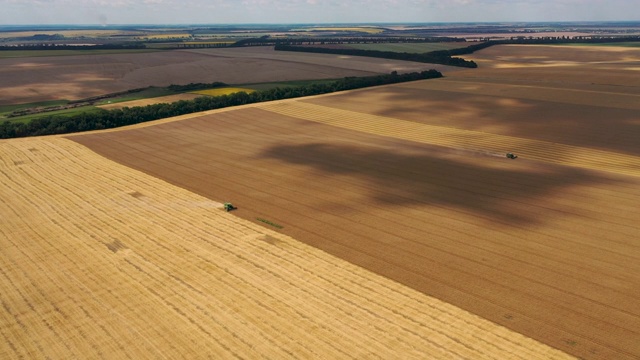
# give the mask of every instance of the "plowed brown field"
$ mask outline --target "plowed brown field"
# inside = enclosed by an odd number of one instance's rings
[[[181,50],[133,54],[122,54],[0,59],[0,105],[62,99],[72,100],[148,86],[167,86],[171,84],[186,84],[194,82],[222,82],[237,84],[297,80],[339,78],[347,76],[365,76],[394,71],[405,72],[428,70],[432,68],[447,69],[452,67],[403,61],[306,53],[277,52],[271,47],[251,47],[234,49]]]
[[[474,359],[565,359],[569,356],[533,340],[303,244],[291,238],[222,211],[221,204],[113,162],[72,141],[53,137],[0,141],[0,219],[0,359],[58,359],[259,358],[282,359],[289,358]]]
[[[456,73],[446,78],[242,108],[144,128],[72,137],[101,154],[214,200],[232,201],[241,208],[235,213],[251,222],[260,217],[284,226],[281,232],[392,279],[577,356],[592,359],[634,359],[640,357],[640,241],[640,215],[637,210],[640,199],[640,120],[638,109],[638,50],[612,51],[607,61],[594,48],[530,47],[492,47],[478,54],[477,59],[487,58],[484,68]],[[521,156],[516,161],[503,158],[508,150]],[[610,69],[611,77],[602,76],[603,67]]]

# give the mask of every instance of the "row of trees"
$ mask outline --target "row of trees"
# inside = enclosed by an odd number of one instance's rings
[[[202,90],[215,88],[224,87],[228,84],[221,82],[214,82],[212,83],[191,83],[184,85],[172,85],[168,86],[168,90],[176,92],[186,92],[198,90]]]
[[[189,48],[210,48],[233,47],[262,46],[275,46],[288,45],[292,46],[313,45],[360,44],[393,43],[425,43],[448,42],[464,42],[467,40],[460,38],[438,37],[369,37],[365,36],[351,37],[308,37],[300,38],[296,37],[288,38],[276,38],[268,36],[263,37],[242,39],[232,43],[216,42],[185,42],[173,44],[172,48],[178,49]]]
[[[501,43],[516,44],[556,44],[579,43],[590,43],[595,44],[625,42],[640,42],[640,36],[601,36],[589,35],[591,36],[557,37],[541,37],[537,38],[527,37],[521,37],[511,38],[510,40],[498,41],[491,41],[497,44]]]
[[[448,37],[415,37],[363,36],[363,35],[347,37],[303,37],[277,38],[266,35],[261,37],[244,39],[235,42],[230,46],[255,46],[304,45],[346,44],[363,44],[386,43],[427,43],[450,42],[465,42],[466,40],[462,38]]]
[[[304,86],[292,87],[282,87],[249,93],[241,92],[228,95],[212,97],[203,96],[190,101],[184,100],[169,104],[159,104],[137,107],[109,110],[101,110],[97,112],[85,113],[67,117],[53,115],[35,119],[28,123],[6,121],[0,124],[0,138],[8,138],[68,133],[117,127],[191,113],[232,106],[268,101],[321,94],[379,85],[442,77],[441,73],[435,70],[402,74],[395,72],[390,74],[366,77],[349,77],[328,83],[318,83]]]
[[[283,45],[275,45],[275,51],[291,51],[334,54],[354,56],[361,56],[410,61],[454,66],[476,68],[477,64],[474,62],[452,56],[454,50],[444,50],[425,53],[414,53],[386,51],[351,49],[341,49],[318,47]]]

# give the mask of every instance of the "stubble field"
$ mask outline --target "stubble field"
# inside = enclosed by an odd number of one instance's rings
[[[241,208],[235,214],[251,222],[260,217],[284,226],[278,231],[346,260],[576,356],[593,359],[632,359],[640,356],[639,335],[640,324],[638,271],[640,220],[636,207],[640,197],[640,150],[635,140],[639,134],[637,67],[640,56],[636,49],[612,50],[609,59],[601,59],[601,49],[549,47],[493,47],[479,53],[474,60],[487,62],[479,69],[447,74],[447,78],[253,106],[225,112],[210,112],[188,120],[130,130],[72,137],[103,155],[211,199],[233,202]],[[503,158],[508,150],[521,156],[514,161]],[[600,76],[605,67],[612,77]]]
[[[0,359],[72,358],[147,359],[168,358],[416,358],[567,359],[563,353],[438,300],[408,288],[301,243],[289,237],[222,211],[221,204],[111,161],[68,139],[52,137],[0,141],[0,195],[2,199],[0,237]]]
[[[206,112],[120,129],[71,136],[0,141],[0,219],[0,301],[0,358],[257,357],[544,359],[577,356],[589,359],[632,359],[640,357],[639,260],[640,149],[633,139],[638,139],[637,78],[638,50],[627,49],[602,60],[599,49],[493,47],[474,55],[481,69],[446,73],[446,78]],[[231,201],[240,208],[229,214],[219,209],[223,201]],[[516,161],[503,158],[508,150],[521,156]],[[282,226],[271,228],[257,217]],[[613,76],[600,76],[604,65]]]

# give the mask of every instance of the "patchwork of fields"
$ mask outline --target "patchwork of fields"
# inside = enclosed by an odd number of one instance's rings
[[[367,76],[394,71],[405,72],[422,71],[435,67],[429,64],[390,60],[340,56],[325,54],[304,54],[275,51],[268,47],[163,51],[146,53],[70,56],[37,57],[31,58],[0,58],[0,105],[62,99],[74,100],[149,86],[167,86],[173,84],[224,82],[230,84],[238,84],[317,79],[331,79],[349,76]],[[440,69],[451,68],[445,66],[434,66]]]
[[[191,93],[185,93],[183,94],[171,95],[148,98],[147,99],[133,100],[102,105],[97,106],[97,107],[108,110],[116,109],[120,109],[126,107],[137,107],[135,106],[143,107],[149,105],[164,103],[171,103],[183,100],[192,100],[202,95]]]
[[[0,212],[7,225],[0,229],[0,269],[2,354],[11,357],[113,356],[118,357],[195,356],[366,358],[541,358],[634,359],[640,357],[640,241],[640,180],[639,49],[610,48],[607,53],[595,48],[499,46],[474,54],[481,68],[445,73],[445,78],[207,112],[104,132],[0,142],[1,198],[9,200]],[[223,201],[232,201],[239,209],[229,214],[219,210]],[[504,158],[508,150],[520,155],[516,161]]]

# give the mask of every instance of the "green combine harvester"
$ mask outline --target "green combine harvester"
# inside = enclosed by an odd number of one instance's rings
[[[518,156],[512,153],[507,153],[506,156],[507,158],[512,159],[516,159]]]
[[[235,207],[231,204],[233,203],[226,202],[223,206],[224,206],[224,210],[228,212],[234,210],[238,208],[236,207]]]

